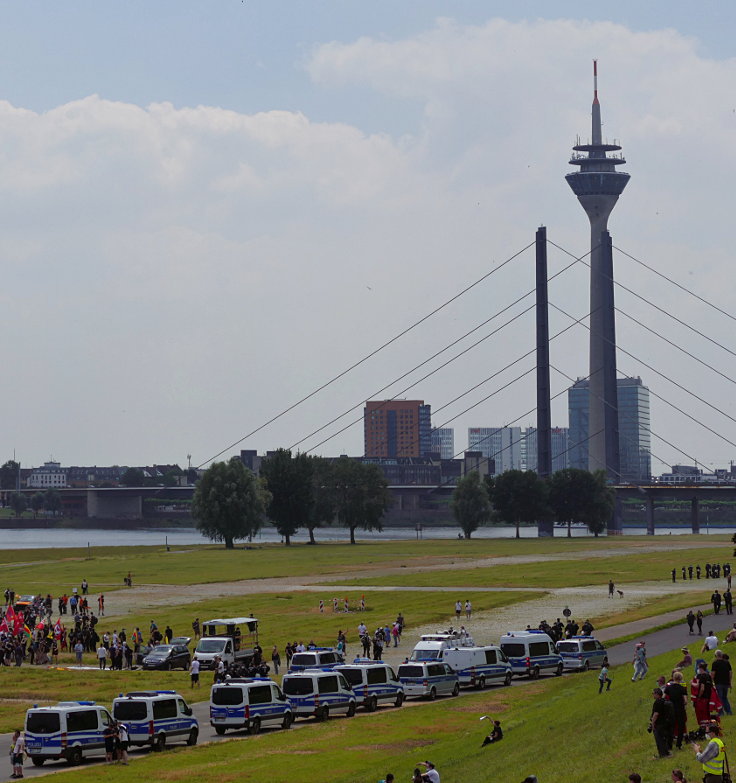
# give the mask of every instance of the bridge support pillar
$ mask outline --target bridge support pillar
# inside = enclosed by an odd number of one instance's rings
[[[654,497],[648,497],[646,501],[646,523],[647,535],[655,535],[655,526],[654,503]]]
[[[615,497],[613,513],[608,525],[607,531],[607,535],[611,536],[614,535],[622,535],[623,533],[621,499],[619,498],[617,493]]]
[[[698,497],[693,497],[691,500],[691,528],[693,534],[700,534],[699,508],[699,501]]]

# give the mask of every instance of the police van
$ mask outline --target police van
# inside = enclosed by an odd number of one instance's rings
[[[326,720],[331,714],[344,713],[351,718],[356,712],[357,699],[350,685],[342,673],[332,670],[308,669],[304,671],[284,674],[282,684],[283,692],[290,703],[295,717],[305,717],[314,716],[319,720]]]
[[[458,675],[446,663],[434,662],[423,662],[417,661],[401,664],[398,668],[397,674],[402,685],[406,696],[426,697],[433,700],[439,695],[450,695],[457,696],[460,688]]]
[[[172,690],[130,692],[113,700],[113,718],[127,725],[130,745],[147,746],[161,752],[169,742],[184,741],[189,745],[196,745],[199,732],[199,724],[192,711],[181,695]]]
[[[210,702],[210,723],[218,735],[223,735],[227,729],[248,729],[251,734],[257,734],[263,726],[276,724],[287,730],[291,726],[294,718],[291,705],[277,684],[268,678],[235,678],[222,683],[213,685],[211,689]]]
[[[501,682],[505,685],[510,685],[513,674],[511,666],[504,652],[498,647],[489,645],[487,646],[454,648],[446,649],[443,653],[443,661],[451,667],[458,675],[460,685],[481,688],[485,688],[486,684],[494,681]]]
[[[322,669],[333,668],[338,665],[344,663],[344,657],[341,652],[334,648],[326,648],[318,647],[302,652],[298,652],[293,655],[289,665],[288,673],[318,668]]]
[[[606,656],[606,649],[600,642],[591,636],[574,636],[569,639],[560,640],[557,644],[557,649],[562,658],[565,669],[586,671],[592,666],[601,667]]]
[[[108,710],[92,701],[69,701],[46,707],[34,707],[26,712],[25,729],[26,751],[35,766],[41,766],[47,760],[65,759],[69,764],[80,764],[85,757],[105,754],[104,730],[114,722]]]
[[[500,647],[508,659],[514,674],[525,674],[532,678],[537,678],[542,670],[554,669],[554,675],[561,675],[564,668],[563,660],[550,637],[544,632],[540,630],[528,630],[524,631],[511,631],[501,637]]]
[[[380,701],[392,701],[397,708],[402,705],[405,697],[404,688],[391,666],[382,661],[375,661],[363,658],[357,658],[350,664],[338,665],[334,670],[341,673],[352,687],[356,697],[356,704],[363,707],[370,712],[375,711]]]

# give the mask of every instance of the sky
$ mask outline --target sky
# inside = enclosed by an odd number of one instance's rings
[[[590,135],[591,60],[598,59],[604,137],[621,142],[631,179],[611,218],[617,288],[619,370],[642,377],[652,393],[653,471],[678,463],[725,466],[736,457],[736,420],[732,222],[736,160],[736,63],[733,40],[736,6],[712,2],[502,2],[242,0],[56,4],[0,2],[0,316],[4,341],[0,456],[34,466],[52,458],[66,465],[178,463],[200,465],[240,450],[291,447],[320,454],[362,454],[361,411],[365,400],[400,396],[431,403],[434,426],[454,426],[456,452],[466,447],[468,426],[534,426],[534,373],[534,316],[530,296],[504,310],[534,287],[534,248],[501,265],[532,242],[540,224],[557,247],[550,246],[551,331],[554,335],[588,313],[588,270],[581,262],[560,270],[590,249],[587,218],[564,180],[573,143]],[[587,375],[587,329],[577,323],[551,342],[553,425],[567,426],[567,380]],[[351,371],[346,370],[487,274],[483,281]],[[720,313],[629,258],[643,261],[726,312]],[[439,370],[431,372],[508,321],[512,322]]]

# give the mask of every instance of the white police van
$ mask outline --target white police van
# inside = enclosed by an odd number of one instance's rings
[[[537,678],[542,670],[553,668],[555,675],[561,675],[564,668],[563,660],[550,637],[545,632],[538,630],[528,630],[524,631],[511,631],[501,637],[500,647],[508,659],[514,674],[525,674],[532,678]]]
[[[357,706],[362,706],[369,712],[375,711],[380,701],[392,701],[396,707],[400,707],[405,699],[404,688],[391,666],[384,662],[361,658],[356,658],[353,663],[336,666],[334,670],[343,674],[355,693]]]
[[[512,668],[503,650],[496,646],[487,646],[452,648],[444,650],[442,660],[454,671],[458,674],[460,685],[481,688],[493,681],[500,681],[506,686],[510,685],[513,674]]]
[[[113,717],[128,727],[130,745],[150,746],[157,751],[162,751],[170,741],[184,741],[189,745],[196,745],[199,732],[199,724],[192,711],[181,695],[172,690],[130,692],[113,700]]]
[[[417,661],[401,664],[398,668],[397,674],[402,685],[406,696],[426,697],[433,700],[439,695],[450,695],[457,696],[460,688],[458,675],[446,663],[436,662],[425,662]]]
[[[592,636],[576,636],[562,640],[557,643],[557,649],[562,658],[565,669],[586,671],[592,666],[601,667],[607,654],[605,647]]]
[[[104,730],[113,723],[112,717],[106,708],[98,705],[93,701],[69,701],[46,707],[34,707],[26,712],[25,729],[26,751],[35,766],[41,766],[47,760],[65,759],[69,764],[80,764],[85,757],[105,754]]]
[[[319,720],[325,720],[333,713],[345,713],[348,718],[355,714],[357,702],[355,694],[342,673],[332,670],[324,670],[308,669],[303,671],[285,674],[282,681],[283,692],[291,704],[293,714],[297,717],[315,716]]]
[[[292,724],[294,718],[291,705],[277,684],[269,678],[234,678],[222,683],[213,685],[211,689],[210,702],[210,722],[218,735],[223,735],[227,729],[248,729],[251,734],[257,734],[263,725],[276,724],[287,730]]]
[[[344,657],[341,652],[334,648],[323,648],[313,648],[304,652],[298,652],[294,654],[290,662],[288,672],[294,672],[303,671],[307,669],[328,669],[344,663]]]

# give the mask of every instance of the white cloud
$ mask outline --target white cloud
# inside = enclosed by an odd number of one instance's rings
[[[202,460],[310,391],[531,240],[537,224],[547,223],[551,237],[574,252],[586,252],[586,219],[563,180],[574,135],[589,132],[590,60],[598,56],[605,132],[622,140],[632,179],[612,218],[614,242],[731,308],[730,220],[736,122],[732,92],[736,63],[699,58],[696,42],[670,30],[636,33],[619,25],[564,20],[514,24],[498,19],[473,28],[444,19],[411,40],[334,42],[315,49],[307,69],[339,111],[341,91],[365,91],[422,107],[421,123],[398,136],[366,132],[345,122],[316,122],[297,110],[243,114],[214,107],[177,108],[168,102],[141,107],[90,96],[39,114],[0,101],[0,209],[6,218],[0,248],[4,262],[2,313],[5,335],[18,334],[6,344],[6,363],[20,370],[6,378],[6,406],[17,413],[6,426],[5,445],[27,451],[26,462],[41,462],[51,451],[66,463],[168,460]],[[529,253],[396,347],[244,444],[261,449],[288,446],[534,285]],[[532,320],[528,318],[410,393],[439,406],[533,345]],[[686,372],[690,383],[731,411],[733,394],[724,382],[684,369],[683,359],[621,321],[619,339],[674,374]],[[458,421],[460,446],[467,426],[504,424],[533,406],[533,381],[529,378]],[[627,282],[703,324],[703,331],[727,336],[729,324],[656,284],[636,266],[619,257],[616,268]],[[680,431],[690,450],[724,460],[732,451],[655,404],[653,427],[671,433]],[[585,270],[576,270],[552,284],[552,295],[577,317],[587,311]],[[555,343],[554,358],[572,376],[586,374],[585,333],[574,331]],[[321,449],[325,453],[361,451],[359,426]],[[671,392],[643,368],[642,377],[666,396]],[[651,322],[664,332],[674,328],[658,315]],[[620,293],[619,303],[645,312]],[[561,400],[555,418],[566,418]]]

